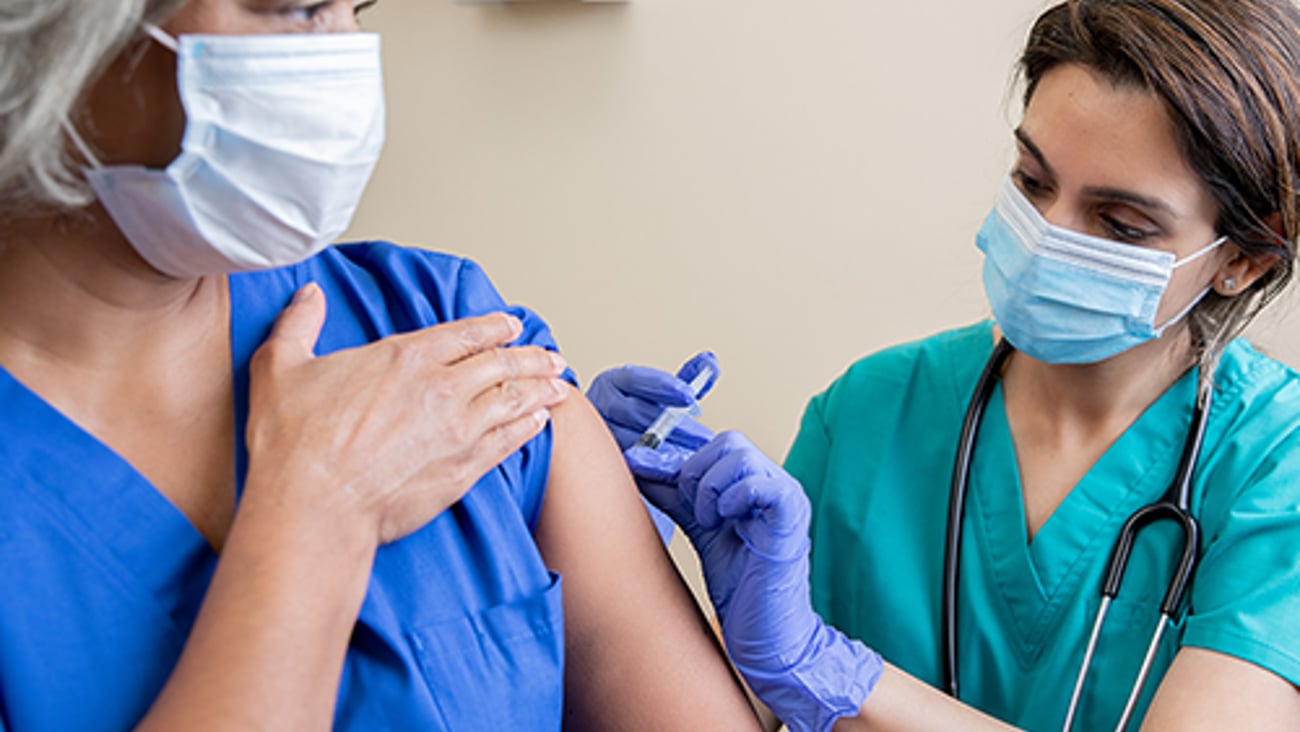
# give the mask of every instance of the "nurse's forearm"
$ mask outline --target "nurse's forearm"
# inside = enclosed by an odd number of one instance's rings
[[[339,680],[348,642],[365,593],[377,543],[373,533],[350,518],[288,506],[250,483],[245,493],[202,608],[174,672],[138,730],[329,729],[332,723]]]
[[[976,732],[1006,731],[1015,729],[973,708],[959,702],[887,663],[875,689],[867,699],[856,717],[839,719],[834,727],[834,732],[901,732],[944,731],[958,729]]]

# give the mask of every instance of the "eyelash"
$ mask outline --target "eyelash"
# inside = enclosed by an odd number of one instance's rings
[[[319,15],[335,4],[336,0],[321,0],[312,4],[300,7],[291,8],[288,12],[298,15],[304,20],[309,22],[316,20]],[[379,0],[365,0],[354,5],[352,12],[354,16],[358,16],[364,11],[375,5]]]
[[[1028,197],[1033,198],[1042,195],[1047,192],[1047,188],[1039,181],[1022,170],[1015,170],[1014,176]]]
[[[323,0],[309,5],[290,8],[288,13],[300,16],[301,20],[312,21],[316,19],[318,15],[326,10],[333,4],[333,0]]]
[[[1126,225],[1107,214],[1101,213],[1098,218],[1105,229],[1109,238],[1129,243],[1140,243],[1157,236],[1158,232],[1149,231]],[[1038,198],[1050,192],[1050,188],[1023,170],[1016,170],[1013,175],[1028,198],[1033,199]]]
[[[1133,243],[1139,243],[1155,236],[1155,232],[1147,231],[1123,224],[1106,214],[1101,214],[1099,217],[1107,229],[1111,232],[1111,236],[1117,240]]]

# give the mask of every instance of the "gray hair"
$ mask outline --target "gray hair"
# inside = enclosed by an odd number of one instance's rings
[[[161,22],[189,0],[0,0],[0,215],[8,215],[37,207],[64,210],[84,207],[92,197],[68,152],[65,126],[90,85],[138,33],[142,20]]]

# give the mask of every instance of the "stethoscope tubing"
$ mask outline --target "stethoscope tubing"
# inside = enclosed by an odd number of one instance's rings
[[[1161,604],[1159,621],[1116,729],[1123,730],[1131,718],[1152,666],[1166,623],[1173,618],[1189,586],[1199,557],[1200,524],[1190,512],[1190,498],[1194,471],[1199,459],[1212,399],[1212,387],[1199,390],[1192,419],[1173,481],[1161,499],[1137,510],[1127,519],[1111,552],[1101,590],[1101,600],[1069,702],[1063,730],[1071,730],[1085,682],[1111,601],[1118,596],[1138,532],[1158,520],[1172,520],[1182,528],[1183,543],[1178,563]],[[959,698],[959,679],[957,661],[957,598],[959,589],[962,527],[974,449],[985,410],[1007,359],[1013,349],[1005,339],[1000,339],[978,380],[964,419],[954,466],[947,521],[943,579],[941,672],[945,691],[954,698]]]
[[[1006,360],[1014,350],[1005,339],[999,339],[979,378],[964,418],[950,492],[946,535],[941,616],[943,629],[941,666],[945,691],[954,699],[959,698],[959,688],[956,651],[957,643],[957,600],[960,576],[960,548],[962,540],[964,511],[971,463],[979,428],[982,423],[983,415]]]

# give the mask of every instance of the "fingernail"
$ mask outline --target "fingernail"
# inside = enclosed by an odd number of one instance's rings
[[[565,380],[556,378],[551,380],[551,387],[557,396],[566,396],[569,392],[569,383]]]
[[[551,364],[556,371],[563,371],[567,366],[567,361],[559,354],[554,352],[550,352]]]
[[[532,418],[540,425],[544,425],[550,420],[550,413],[548,409],[540,409],[533,413]]]
[[[517,337],[521,334],[523,329],[522,322],[516,317],[511,315],[507,315],[508,326],[513,337]]]
[[[294,295],[290,304],[299,304],[306,301],[314,296],[319,290],[319,286],[314,282],[310,282],[298,290]]]

